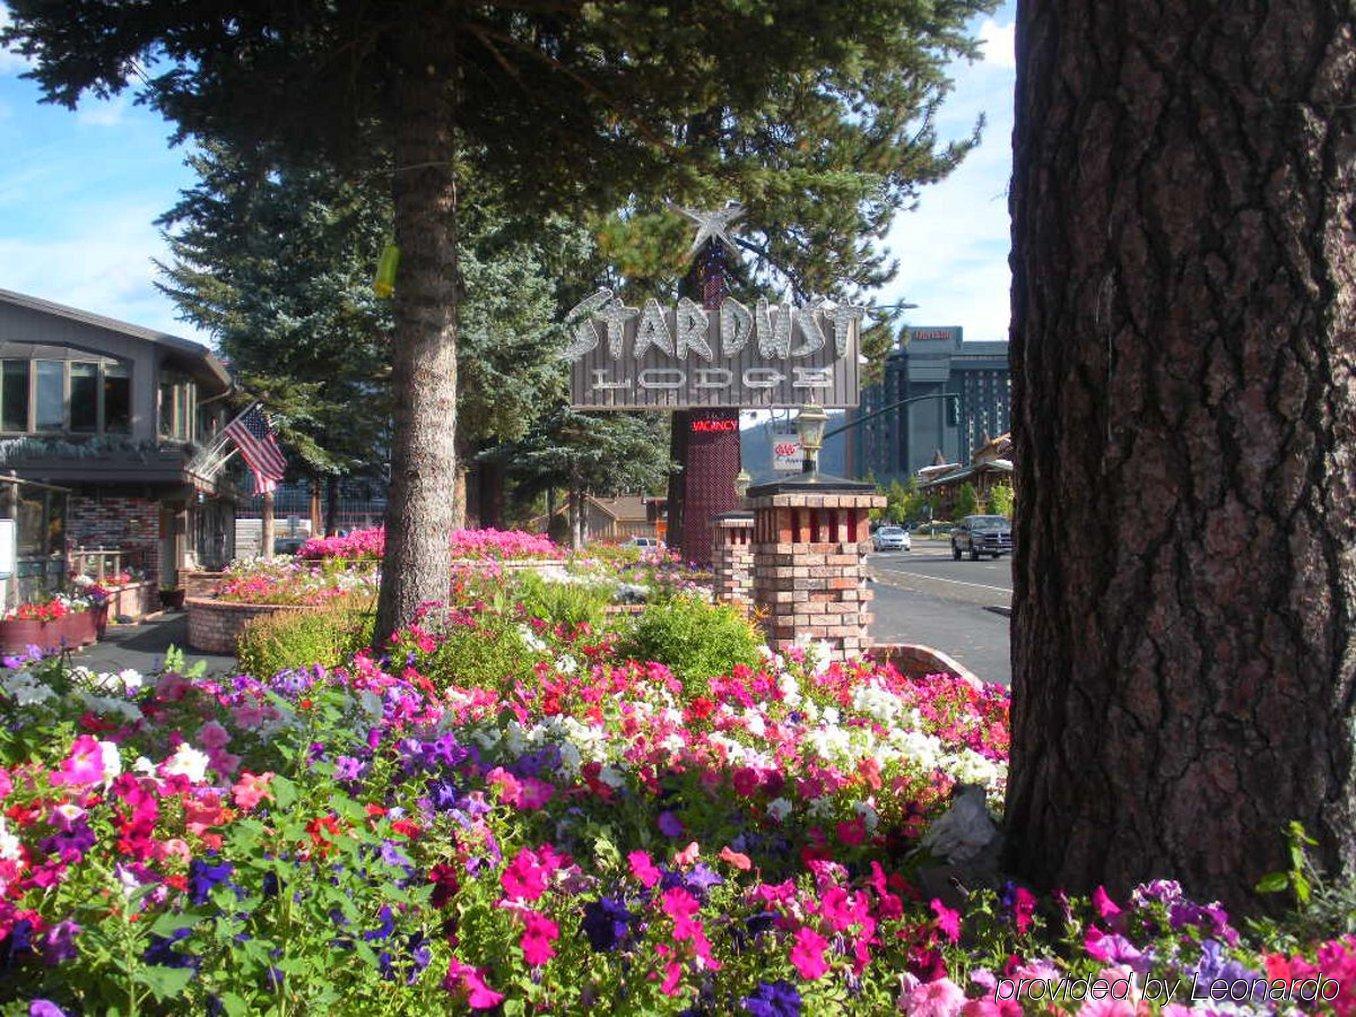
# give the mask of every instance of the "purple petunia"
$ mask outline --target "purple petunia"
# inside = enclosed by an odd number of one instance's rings
[[[66,1017],[66,1013],[54,1003],[45,999],[35,999],[30,1002],[28,1013],[30,1017]]]
[[[585,906],[582,927],[594,951],[609,951],[615,949],[627,935],[629,922],[635,918],[620,899],[608,897],[604,897],[598,900],[592,901]]]
[[[192,902],[197,905],[206,903],[212,890],[217,886],[227,883],[234,871],[233,864],[224,861],[215,865],[201,859],[195,859],[189,866],[189,878]]]
[[[73,959],[77,956],[74,940],[81,930],[80,926],[72,920],[63,920],[50,928],[43,937],[43,958],[45,963],[52,965]]]
[[[671,811],[666,810],[659,813],[657,820],[658,828],[665,836],[675,838],[681,836],[684,831],[683,822]]]
[[[801,997],[795,987],[787,981],[780,979],[772,982],[761,982],[755,991],[742,999],[743,1008],[755,1017],[798,1017],[801,1011]]]

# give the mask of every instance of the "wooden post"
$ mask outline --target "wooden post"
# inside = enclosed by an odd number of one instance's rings
[[[261,540],[260,557],[271,560],[273,557],[275,525],[274,512],[274,492],[270,490],[263,493],[261,529]]]

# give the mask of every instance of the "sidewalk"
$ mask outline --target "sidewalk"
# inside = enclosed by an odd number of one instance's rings
[[[157,671],[163,662],[165,651],[172,645],[185,650],[189,664],[206,659],[208,673],[223,674],[234,673],[235,659],[231,656],[196,652],[187,649],[187,616],[181,611],[163,614],[160,618],[137,625],[109,626],[103,638],[97,644],[71,654],[71,662],[99,671],[113,671],[131,668],[146,674]]]

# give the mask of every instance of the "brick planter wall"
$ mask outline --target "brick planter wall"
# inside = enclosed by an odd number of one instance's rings
[[[752,542],[754,518],[752,513],[727,513],[716,517],[712,525],[714,592],[717,601],[746,604],[753,600],[753,557]]]
[[[185,592],[185,598],[202,598],[215,596],[224,577],[224,572],[214,571],[181,569],[178,574],[180,583]]]
[[[781,492],[751,495],[755,518],[752,548],[753,564],[753,596],[756,607],[764,614],[769,645],[778,651],[809,642],[827,642],[831,659],[841,660],[859,655],[870,646],[868,605],[873,595],[864,582],[862,546],[869,536],[868,511],[885,504],[885,498],[874,494]]]
[[[915,678],[936,674],[946,674],[977,684],[981,683],[981,679],[947,654],[933,648],[919,644],[881,644],[872,648],[871,656],[880,661],[892,664],[904,675]]]
[[[315,612],[322,608],[308,605],[278,605],[233,603],[204,598],[187,598],[185,602],[188,622],[188,643],[190,648],[198,651],[223,654],[235,654],[239,636],[245,624],[253,618],[280,613],[295,612]]]

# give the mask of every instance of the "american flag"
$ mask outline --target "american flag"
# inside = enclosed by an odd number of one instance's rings
[[[275,432],[257,403],[229,423],[223,431],[238,447],[243,458],[255,477],[257,493],[263,494],[274,491],[278,482],[285,476],[286,460],[275,438]]]

